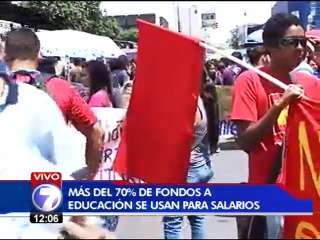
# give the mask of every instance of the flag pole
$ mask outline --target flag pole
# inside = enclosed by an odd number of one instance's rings
[[[211,50],[217,53],[222,56],[227,58],[232,61],[248,69],[253,71],[270,82],[274,84],[284,90],[287,90],[288,86],[279,80],[262,71],[247,63],[229,54],[224,51],[210,45],[206,43],[202,42],[200,42],[199,45],[204,48],[207,49]]]

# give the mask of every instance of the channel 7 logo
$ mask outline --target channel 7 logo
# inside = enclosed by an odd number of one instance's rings
[[[40,212],[53,212],[59,209],[61,205],[62,201],[61,182],[62,183],[61,173],[55,172],[34,172],[31,174],[32,204],[34,209]]]

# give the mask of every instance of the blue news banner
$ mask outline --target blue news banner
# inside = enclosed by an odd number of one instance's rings
[[[224,185],[182,185],[170,186],[144,185],[128,185],[118,184],[114,182],[98,181],[91,182],[81,181],[63,181],[61,192],[62,201],[59,207],[56,205],[58,201],[54,199],[57,195],[51,196],[49,191],[43,195],[44,200],[43,204],[50,208],[50,204],[54,205],[66,215],[85,214],[107,215],[118,214],[139,214],[143,215],[160,214],[223,214],[248,214],[261,215],[265,214],[282,215],[312,215],[312,200],[298,200],[294,198],[277,186]],[[32,208],[32,192],[29,181],[0,181],[0,191],[3,193],[0,199],[0,214],[17,213],[28,213]]]

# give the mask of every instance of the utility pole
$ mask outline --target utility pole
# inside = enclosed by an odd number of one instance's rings
[[[177,6],[176,4],[177,9],[177,13],[178,23],[177,21],[178,25],[178,32],[180,33],[181,32],[181,28],[180,15],[179,3],[177,0]]]

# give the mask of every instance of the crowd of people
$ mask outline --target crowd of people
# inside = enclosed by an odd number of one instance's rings
[[[39,171],[63,171],[59,166],[59,161],[67,161],[64,146],[69,139],[65,138],[66,127],[71,124],[86,137],[86,161],[89,170],[86,180],[92,180],[98,171],[104,139],[104,131],[90,107],[103,107],[127,108],[135,77],[135,62],[130,60],[124,55],[106,62],[102,60],[85,61],[81,59],[73,59],[68,69],[64,69],[60,59],[39,56],[40,42],[35,33],[27,28],[20,28],[8,33],[0,46],[2,62],[6,67],[1,70],[0,85],[0,123],[2,147],[0,153],[1,164],[0,179],[5,180],[29,179],[30,172]],[[281,160],[284,131],[283,126],[278,126],[276,120],[282,111],[286,110],[288,105],[300,98],[304,94],[314,99],[319,98],[317,78],[319,62],[314,43],[308,40],[298,18],[291,14],[277,14],[269,19],[264,26],[263,38],[264,46],[258,46],[248,52],[249,60],[252,65],[289,85],[286,91],[272,85],[253,71],[247,70],[226,58],[206,60],[203,68],[200,94],[197,103],[194,126],[194,137],[190,152],[190,161],[187,179],[187,183],[207,183],[214,176],[212,155],[218,150],[219,130],[219,115],[215,85],[233,86],[233,97],[230,118],[237,127],[237,141],[240,147],[249,154],[249,183],[256,184],[281,183],[281,164]],[[281,226],[279,218],[243,216],[237,218],[239,238],[279,238]],[[163,216],[164,235],[165,239],[180,239],[183,216]],[[28,225],[29,219],[8,219],[3,224],[11,225],[12,232],[1,230],[8,236],[20,238],[25,237],[23,231]],[[204,216],[188,216],[193,239],[205,239]],[[118,223],[118,216],[102,217],[103,225],[108,231],[115,231]],[[84,221],[84,217],[74,217],[70,220],[79,224]],[[240,52],[235,51],[232,55],[240,60],[244,60]],[[20,151],[12,151],[14,142]],[[95,237],[97,233],[93,231],[91,237]],[[73,179],[67,175],[65,179]]]

